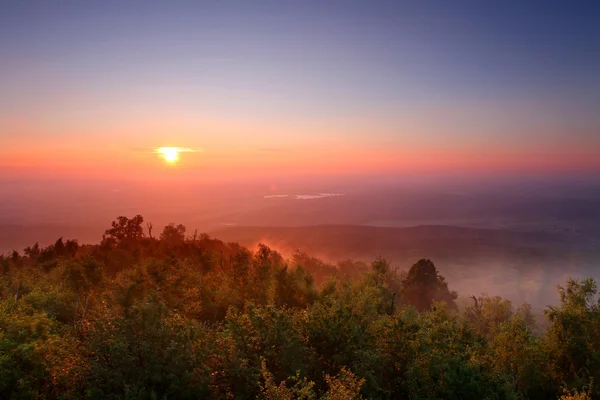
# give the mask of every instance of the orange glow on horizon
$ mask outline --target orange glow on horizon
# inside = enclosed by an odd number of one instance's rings
[[[42,140],[33,144],[16,140],[0,150],[0,177],[25,176],[51,178],[83,177],[87,179],[106,179],[125,176],[137,180],[180,180],[184,181],[209,180],[256,179],[276,174],[290,176],[315,175],[347,175],[460,171],[480,173],[505,172],[592,172],[600,169],[596,148],[582,149],[572,146],[539,146],[532,148],[456,146],[452,148],[440,146],[410,144],[382,146],[375,144],[368,146],[361,143],[341,143],[336,140],[306,140],[286,143],[277,143],[271,147],[260,145],[241,147],[240,141],[233,141],[233,145],[203,139],[203,148],[169,146],[168,138],[152,138],[153,143],[168,143],[160,147],[141,143],[121,144],[90,142],[82,137],[67,141]],[[202,152],[202,157],[191,154],[196,152]],[[182,136],[181,141],[191,142]]]

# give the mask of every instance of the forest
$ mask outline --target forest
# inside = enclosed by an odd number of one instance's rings
[[[509,299],[476,293],[460,293],[470,301],[459,304],[458,295],[426,254],[412,265],[395,267],[379,256],[370,265],[348,259],[332,264],[298,251],[288,258],[262,244],[254,250],[189,231],[182,225],[169,224],[157,234],[140,214],[131,218],[119,216],[96,245],[80,245],[77,240],[59,240],[45,248],[36,244],[0,257],[0,398],[5,399],[328,399],[600,399],[600,304],[594,279],[569,280],[557,288],[560,302],[536,315],[529,304],[513,305]]]

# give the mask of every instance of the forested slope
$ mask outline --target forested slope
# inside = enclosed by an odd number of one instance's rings
[[[583,398],[600,395],[600,310],[595,280],[569,281],[559,289],[561,305],[546,309],[547,329],[543,331],[526,304],[515,306],[500,297],[474,296],[470,305],[460,310],[455,304],[457,294],[428,258],[416,260],[404,273],[392,267],[381,257],[369,264],[348,260],[332,265],[300,252],[286,258],[263,244],[254,250],[187,231],[183,225],[169,225],[158,234],[138,216],[117,218],[98,245],[80,246],[76,240],[61,240],[43,249],[37,245],[0,257],[0,398],[89,399],[353,399],[456,399]]]

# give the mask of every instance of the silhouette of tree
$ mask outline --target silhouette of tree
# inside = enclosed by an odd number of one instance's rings
[[[63,241],[63,238],[61,237],[55,242],[54,247],[54,251],[56,255],[57,256],[61,256],[64,254],[65,250],[65,245]]]
[[[124,216],[119,216],[116,221],[112,221],[112,228],[105,231],[105,235],[108,235],[108,240],[113,239],[117,245],[130,245],[135,243],[145,236],[144,235],[142,224],[144,220],[142,216],[138,214],[134,217],[130,219]]]
[[[28,247],[24,249],[24,254],[32,259],[36,259],[40,254],[40,250],[39,243],[37,242],[32,246],[28,246]]]
[[[154,239],[153,234],[152,236],[153,224],[150,222],[149,221],[146,225],[148,230],[148,236],[150,239]]]
[[[69,256],[74,257],[77,253],[79,248],[79,244],[77,240],[67,240],[65,243],[64,249],[64,253]]]
[[[425,311],[429,310],[434,302],[443,301],[447,303],[452,308],[456,308],[455,300],[458,296],[457,293],[448,289],[448,285],[443,276],[439,275],[438,271],[432,261],[428,259],[421,259],[411,267],[403,281],[401,291],[404,301],[414,306],[420,311]]]
[[[181,243],[185,241],[185,237],[186,227],[181,224],[175,225],[174,223],[170,223],[170,224],[164,227],[163,231],[160,236],[160,240],[169,242],[174,243]]]

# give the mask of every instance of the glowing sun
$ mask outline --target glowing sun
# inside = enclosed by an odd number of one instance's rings
[[[189,152],[195,152],[200,150],[188,148],[174,147],[159,147],[154,149],[154,153],[155,153],[164,159],[167,164],[173,165],[177,163],[180,159],[180,153]]]
[[[178,160],[179,162],[179,154],[181,151],[179,148],[175,147],[161,147],[157,149],[156,150],[156,154],[157,153],[161,156],[162,156],[165,161],[170,164],[175,164]]]

